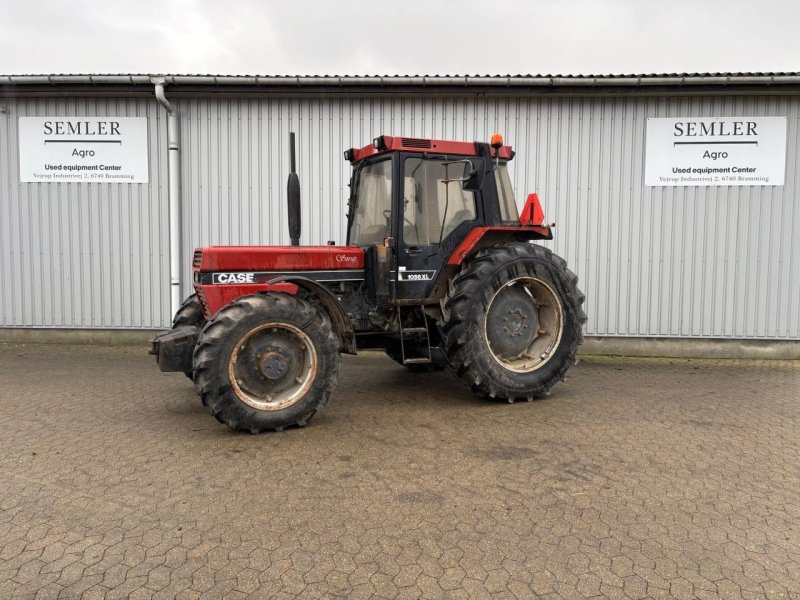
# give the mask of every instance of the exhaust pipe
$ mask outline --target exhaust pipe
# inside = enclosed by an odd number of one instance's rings
[[[295,143],[295,132],[290,132],[290,163],[291,171],[288,178],[287,188],[289,233],[292,246],[300,246],[299,242],[301,227],[300,192],[299,178],[296,172]]]

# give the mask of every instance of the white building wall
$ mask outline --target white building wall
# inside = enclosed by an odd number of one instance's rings
[[[799,153],[800,96],[447,98],[422,96],[392,99],[178,99],[182,141],[185,293],[189,293],[191,249],[200,244],[288,244],[285,210],[289,131],[296,131],[303,202],[303,244],[343,242],[349,166],[342,158],[343,149],[364,145],[380,133],[449,139],[484,140],[499,130],[518,152],[511,168],[519,204],[533,190],[540,194],[548,220],[557,222],[552,248],[568,260],[587,296],[588,335],[631,336],[800,339],[800,166]],[[6,102],[9,112],[0,115],[0,273],[5,284],[0,291],[0,326],[160,328],[169,324],[165,142],[166,120],[162,109],[151,99],[110,100],[100,99],[44,100],[19,99]],[[788,116],[786,183],[783,187],[716,187],[646,188],[643,183],[645,122],[648,116]],[[149,116],[151,184],[19,184],[17,172],[16,117],[30,115],[85,115]]]

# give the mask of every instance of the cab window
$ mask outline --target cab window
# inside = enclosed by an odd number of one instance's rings
[[[506,164],[501,163],[497,167],[496,172],[497,194],[499,203],[501,219],[503,223],[519,223],[519,216],[513,192],[511,181]]]
[[[437,245],[462,223],[476,219],[475,196],[474,192],[463,190],[461,180],[464,169],[463,162],[455,162],[448,164],[440,158],[429,159],[415,158],[407,158],[404,165],[403,198],[404,213],[402,226],[404,242],[408,245]]]
[[[392,163],[391,159],[363,166],[359,176],[355,207],[350,229],[349,244],[363,246],[378,244],[383,244],[385,238],[390,237],[391,225],[391,205]]]

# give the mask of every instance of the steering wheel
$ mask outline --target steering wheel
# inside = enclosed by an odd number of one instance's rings
[[[383,215],[386,220],[387,225],[387,229],[390,228],[391,220],[391,210],[384,210]],[[415,228],[415,224],[410,221],[404,214],[404,223]]]

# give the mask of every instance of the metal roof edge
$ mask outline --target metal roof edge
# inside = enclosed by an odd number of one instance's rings
[[[161,77],[167,86],[230,86],[261,87],[349,87],[353,86],[374,87],[430,87],[434,86],[491,87],[604,87],[638,87],[653,86],[676,87],[697,85],[716,86],[743,85],[800,85],[800,72],[786,73],[675,74],[611,75],[554,75],[530,76],[526,75],[476,76],[443,75],[439,76],[327,76],[215,75],[154,75],[134,74],[82,75],[78,74],[48,75],[0,75],[0,85],[22,86],[29,85],[128,85],[132,86],[151,85],[153,77]]]

